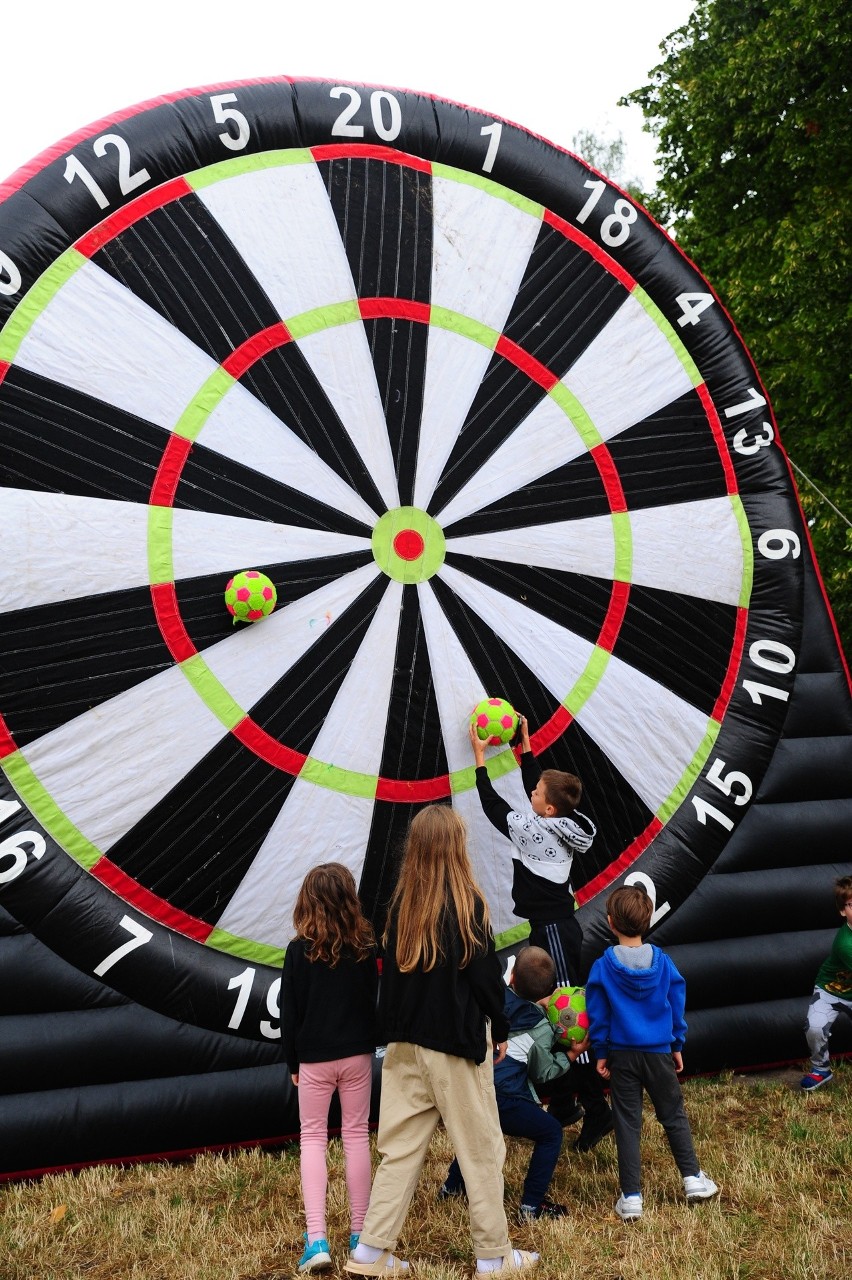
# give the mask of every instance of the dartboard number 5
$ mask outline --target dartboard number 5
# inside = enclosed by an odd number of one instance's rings
[[[394,141],[398,136],[402,127],[402,114],[399,102],[394,95],[384,90],[375,90],[370,95],[369,102],[372,125],[379,138],[386,142]],[[348,102],[335,120],[331,130],[332,135],[340,137],[363,137],[365,133],[365,125],[352,123],[362,104],[361,94],[354,88],[345,86],[335,86],[329,92],[331,97],[337,99],[348,97]]]
[[[97,138],[92,145],[95,155],[102,158],[106,156],[107,150],[113,148],[118,154],[118,180],[121,193],[124,197],[151,180],[148,169],[142,168],[133,173],[129,144],[118,134],[106,134]],[[109,207],[110,201],[96,180],[74,153],[67,156],[63,176],[69,184],[79,178],[87,188],[95,201],[102,210]]]
[[[224,146],[231,150],[236,151],[243,149],[248,143],[250,136],[250,127],[244,114],[235,108],[226,104],[237,102],[237,96],[234,92],[210,96],[210,101],[214,118],[217,123],[225,125],[225,130],[218,135]],[[236,138],[228,129],[229,122],[233,122],[237,130]]]

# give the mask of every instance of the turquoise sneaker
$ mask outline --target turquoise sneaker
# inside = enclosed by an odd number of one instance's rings
[[[354,1251],[358,1244],[360,1237],[360,1233],[350,1233],[349,1242],[349,1249],[350,1253]]]
[[[328,1242],[325,1238],[321,1238],[309,1244],[305,1233],[305,1248],[298,1265],[298,1273],[304,1274],[327,1270],[332,1267],[332,1260],[330,1255]]]

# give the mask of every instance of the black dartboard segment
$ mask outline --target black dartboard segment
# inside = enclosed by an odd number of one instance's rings
[[[454,803],[469,822],[473,858],[503,944],[524,935],[509,895],[510,847],[485,821],[476,798],[466,725],[475,701],[499,693],[527,714],[541,763],[580,773],[599,838],[574,883],[586,914],[618,878],[641,876],[665,915],[705,874],[746,812],[776,744],[798,658],[802,581],[795,498],[754,367],[708,286],[639,206],[573,156],[493,117],[435,99],[377,87],[283,80],[179,94],[77,135],[64,155],[10,184],[0,205],[0,415],[3,555],[0,624],[0,897],[30,928],[86,971],[177,1018],[251,1037],[277,1038],[277,975],[297,888],[311,864],[334,857],[352,866],[370,909],[380,918],[410,817],[427,802]],[[278,608],[259,624],[233,625],[222,600],[226,582],[243,568],[259,568],[276,583]],[[488,760],[498,791],[523,806],[517,758],[507,747]]]

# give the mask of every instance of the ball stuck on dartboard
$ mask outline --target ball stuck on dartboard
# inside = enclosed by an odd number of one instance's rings
[[[519,715],[507,700],[497,697],[484,699],[476,705],[469,720],[479,739],[487,745],[499,745],[509,743],[518,729]]]
[[[277,599],[276,587],[269,578],[260,571],[250,569],[238,572],[228,582],[224,594],[225,604],[234,622],[254,622],[270,614],[275,607]]]

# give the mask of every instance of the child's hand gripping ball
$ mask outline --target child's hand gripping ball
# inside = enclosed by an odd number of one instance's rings
[[[584,987],[562,986],[554,990],[546,1009],[547,1018],[554,1027],[555,1037],[559,1043],[566,1047],[584,1040],[588,1034],[589,1020],[586,1008],[585,991]]]
[[[478,703],[471,714],[470,721],[479,739],[487,745],[499,745],[509,743],[517,731],[519,720],[518,712],[504,699],[495,697],[484,700]]]
[[[224,595],[226,606],[233,618],[233,622],[253,622],[268,615],[274,609],[277,598],[276,588],[267,576],[256,570],[245,570],[237,573],[227,584]]]

